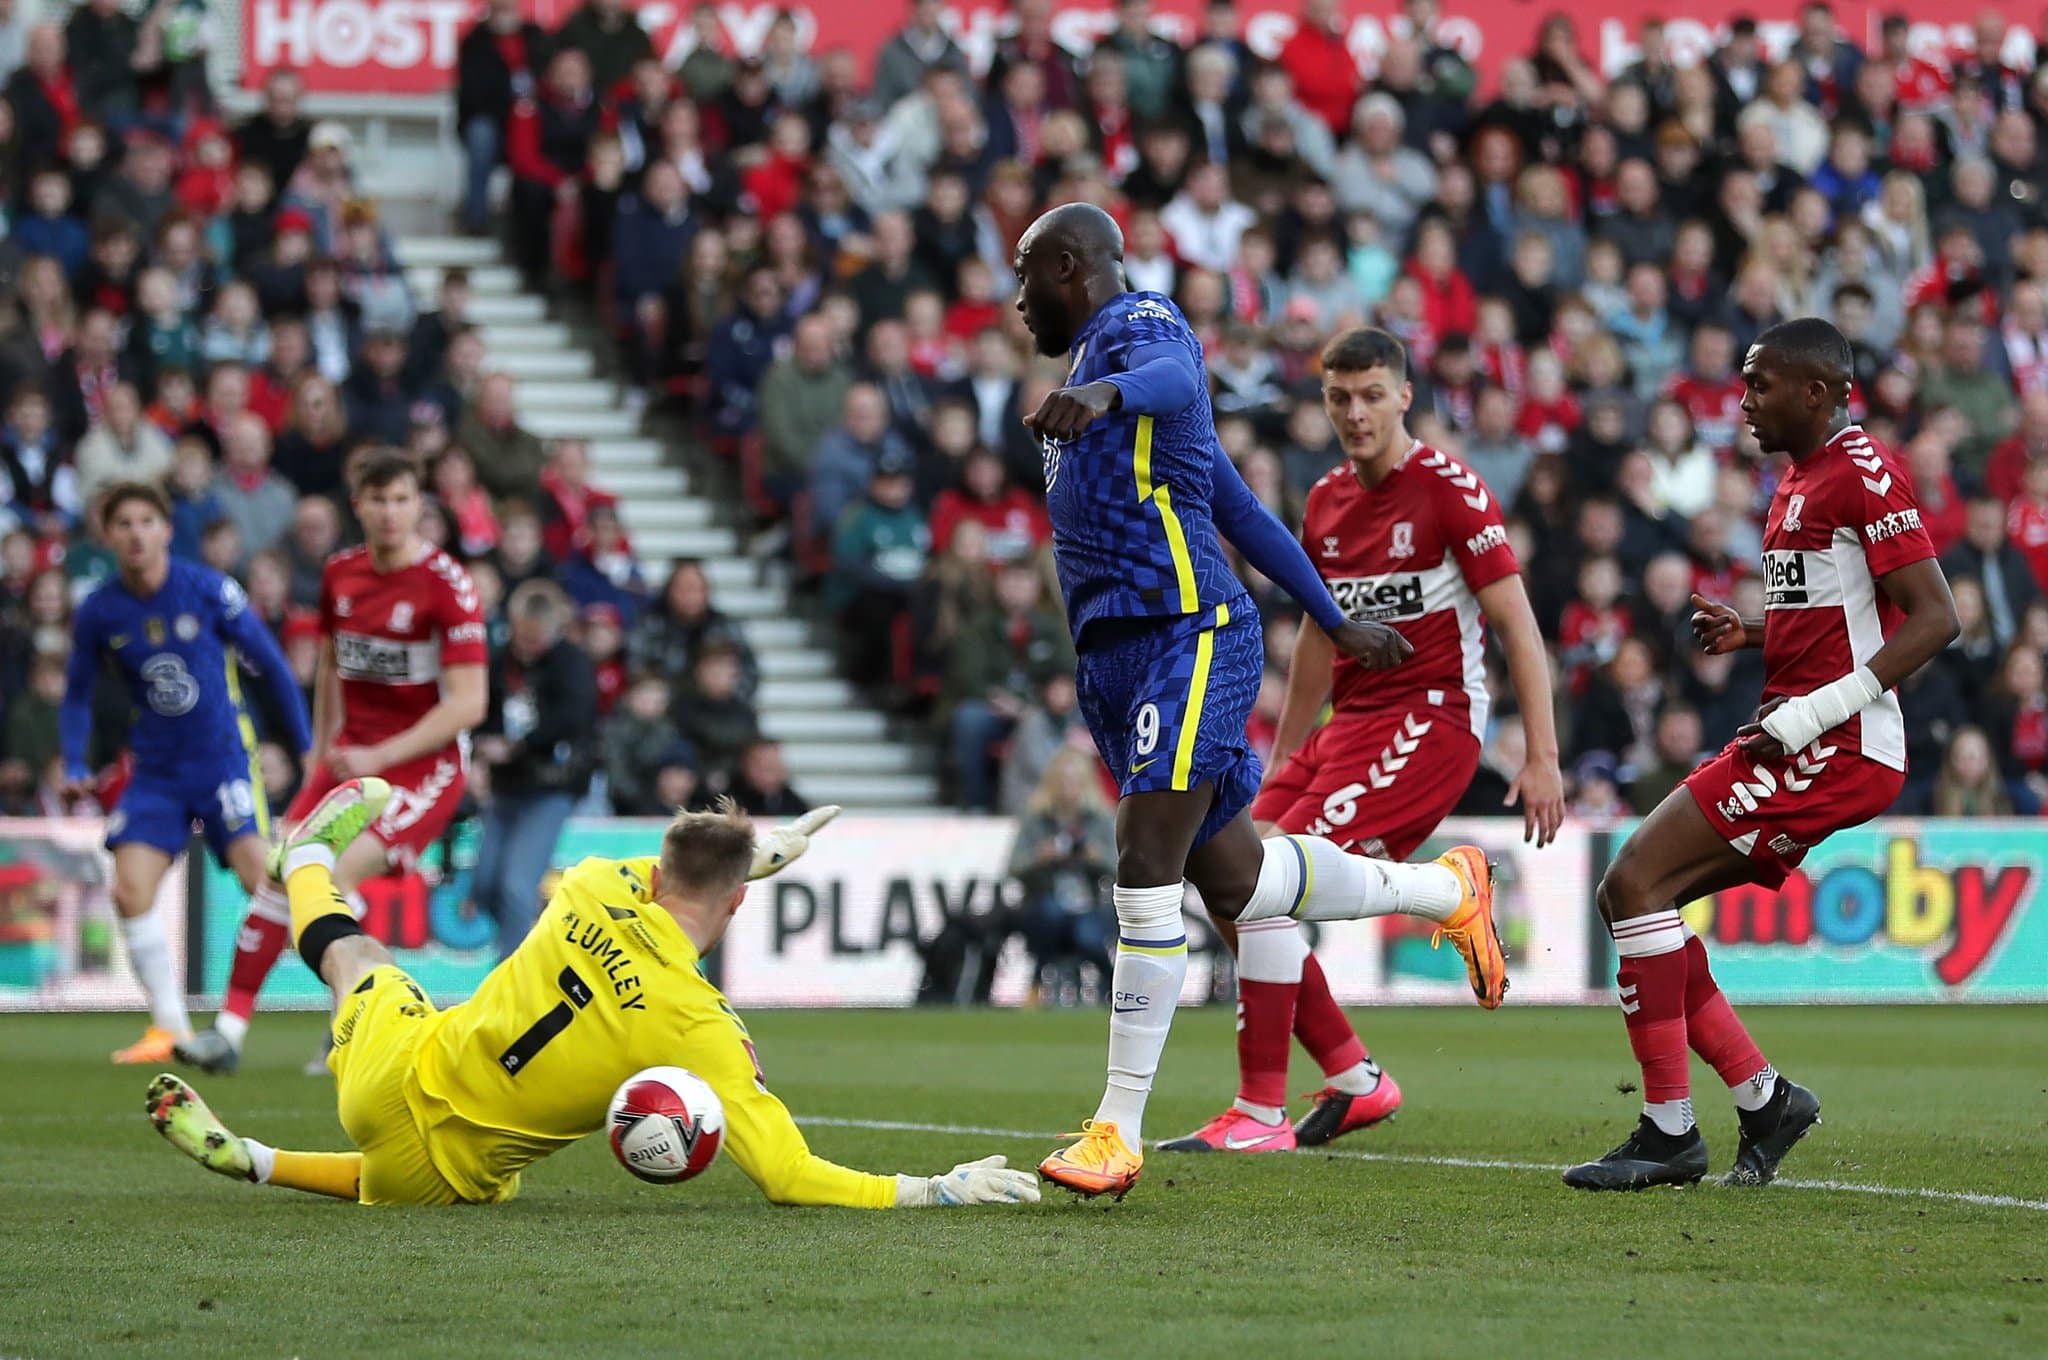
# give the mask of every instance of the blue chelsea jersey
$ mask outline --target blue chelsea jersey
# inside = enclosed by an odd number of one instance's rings
[[[237,582],[201,565],[173,559],[165,583],[149,598],[137,598],[117,575],[95,590],[79,607],[75,624],[73,679],[86,679],[104,656],[111,657],[131,696],[136,716],[128,738],[138,772],[176,777],[182,770],[211,771],[222,759],[243,760],[254,747],[254,734],[244,712],[235,666],[236,652],[257,665],[276,650],[252,634],[265,628]]]
[[[1206,382],[1192,403],[1170,415],[1134,415],[1120,408],[1093,422],[1072,440],[1042,442],[1056,568],[1076,643],[1095,619],[1188,616],[1222,604],[1250,611],[1246,591],[1225,560],[1211,517],[1214,463],[1220,452]],[[1125,370],[1132,351],[1161,342],[1187,347],[1197,372],[1206,374],[1200,342],[1172,300],[1156,292],[1118,294],[1100,307],[1076,337],[1068,386],[1085,385]]]

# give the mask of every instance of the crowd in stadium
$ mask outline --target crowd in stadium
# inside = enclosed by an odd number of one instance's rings
[[[1015,241],[1048,204],[1095,201],[1124,226],[1130,286],[1171,294],[1204,339],[1222,441],[1258,496],[1295,526],[1306,489],[1339,459],[1319,398],[1314,356],[1335,330],[1372,322],[1407,343],[1416,386],[1410,428],[1480,472],[1500,499],[1555,661],[1575,810],[1595,818],[1646,810],[1752,712],[1761,663],[1687,645],[1693,592],[1760,614],[1760,522],[1778,474],[1741,425],[1741,356],[1762,328],[1794,314],[1828,315],[1854,342],[1861,423],[1904,454],[1955,593],[1963,637],[1903,693],[1914,770],[1899,812],[2040,813],[2048,783],[2048,75],[2005,64],[2006,21],[1988,9],[1955,51],[1910,50],[1901,16],[1866,50],[1813,3],[1784,54],[1739,19],[1707,63],[1675,66],[1658,19],[1640,22],[1636,63],[1604,74],[1566,14],[1490,81],[1438,40],[1436,0],[1411,0],[1369,79],[1346,48],[1342,0],[1312,0],[1275,61],[1256,58],[1221,0],[1185,47],[1155,32],[1147,0],[1124,0],[1090,51],[1053,41],[1051,0],[1020,0],[988,71],[977,72],[925,0],[878,53],[805,52],[787,14],[743,57],[706,3],[687,59],[666,68],[623,0],[592,0],[551,34],[494,0],[461,44],[456,106],[469,171],[459,218],[479,235],[500,221],[529,287],[591,304],[612,333],[631,404],[676,414],[734,472],[761,550],[787,554],[833,619],[847,675],[905,720],[928,724],[956,806],[1091,820],[1062,750],[1092,747],[1075,711],[1071,645],[1050,584],[1040,451],[1022,422],[1065,371],[1035,356],[1011,305]],[[520,583],[546,577],[577,606],[568,635],[594,669],[604,723],[581,737],[610,808],[648,814],[730,787],[758,813],[801,806],[752,706],[757,664],[694,562],[649,582],[583,444],[522,430],[514,379],[488,371],[459,270],[431,298],[413,297],[375,205],[357,194],[347,130],[303,115],[297,76],[273,74],[253,115],[223,120],[156,12],[89,0],[61,28],[0,21],[0,180],[7,203],[0,316],[0,702],[6,709],[0,807],[57,811],[56,720],[73,601],[110,570],[90,512],[95,491],[118,478],[162,479],[174,498],[178,551],[236,573],[310,680],[320,562],[352,533],[345,472],[356,449],[390,443],[416,451],[435,497],[428,534],[469,563],[505,649],[502,601]],[[1493,813],[1520,763],[1520,726],[1497,675],[1498,716],[1467,811]],[[1282,596],[1253,582],[1269,622],[1268,665],[1284,666],[1294,625]],[[1283,684],[1272,675],[1253,739],[1269,740]],[[272,746],[273,800],[290,794],[291,757]],[[493,213],[493,172],[510,171],[509,211]]]

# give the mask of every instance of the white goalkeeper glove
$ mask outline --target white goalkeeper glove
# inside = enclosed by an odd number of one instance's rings
[[[748,876],[750,881],[773,875],[801,856],[808,849],[810,836],[834,819],[842,810],[839,805],[826,805],[811,810],[790,823],[768,834],[757,843]]]
[[[897,1206],[906,1208],[955,1207],[970,1205],[1036,1203],[1041,1199],[1036,1176],[1029,1171],[1009,1169],[1004,1155],[993,1155],[977,1161],[960,1164],[945,1174],[928,1177],[897,1176]]]
[[[1852,672],[1805,695],[1790,698],[1761,720],[1762,729],[1776,740],[1788,755],[1803,751],[1824,733],[1845,722],[1880,697],[1885,692],[1868,666],[1860,666]]]

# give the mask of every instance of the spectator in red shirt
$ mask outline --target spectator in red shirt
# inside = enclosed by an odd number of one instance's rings
[[[544,549],[557,561],[567,560],[586,525],[591,510],[598,506],[617,506],[617,497],[590,484],[589,449],[585,441],[571,438],[558,441],[540,480],[543,495]]]
[[[1440,338],[1454,334],[1470,335],[1477,325],[1477,296],[1470,281],[1457,266],[1455,241],[1449,227],[1439,218],[1427,219],[1417,231],[1413,258],[1406,271],[1423,289],[1424,315],[1430,330]]]
[[[1619,564],[1609,555],[1589,558],[1579,568],[1577,597],[1566,605],[1560,621],[1558,639],[1560,658],[1570,690],[1576,696],[1586,695],[1594,671],[1612,661],[1622,641],[1630,636],[1634,624],[1622,599],[1622,579]]]
[[[524,18],[519,0],[490,0],[483,19],[464,37],[458,53],[457,86],[457,123],[468,158],[462,225],[473,235],[487,234],[490,226],[489,178],[502,159],[507,131],[516,101],[532,96],[549,40],[541,26]]]
[[[1280,50],[1278,61],[1292,81],[1295,98],[1340,137],[1348,129],[1353,107],[1364,88],[1356,62],[1346,46],[1347,30],[1339,0],[1304,0],[1300,25]]]
[[[2007,537],[2026,559],[2037,584],[2048,593],[2048,459],[2037,459],[2029,463],[2022,478],[2020,495],[2012,501],[2008,512]]]
[[[961,486],[941,491],[934,504],[931,521],[932,542],[950,543],[955,528],[962,519],[976,520],[987,530],[988,558],[996,565],[1028,560],[1051,540],[1050,524],[1042,502],[1022,489],[1009,484],[1002,457],[985,446],[976,445],[964,461]]]

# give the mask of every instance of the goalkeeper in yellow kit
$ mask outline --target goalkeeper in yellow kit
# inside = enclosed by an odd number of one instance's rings
[[[332,1057],[341,1123],[357,1151],[293,1152],[232,1134],[181,1078],[160,1074],[148,1089],[148,1113],[165,1138],[209,1169],[236,1178],[376,1204],[438,1205],[503,1202],[517,1194],[522,1168],[599,1129],[616,1086],[639,1069],[659,1065],[686,1066],[710,1084],[725,1105],[725,1150],[772,1202],[875,1208],[1037,1201],[1035,1177],[993,1156],[933,1177],[872,1175],[812,1155],[788,1110],[766,1088],[745,1025],[697,967],[742,904],[748,880],[776,872],[807,848],[809,835],[837,810],[823,809],[756,844],[752,824],[733,807],[675,817],[656,857],[616,861],[590,858],[564,873],[551,901],[527,937],[465,1003],[438,1011],[380,942],[362,932],[331,878],[335,856],[384,808],[390,785],[368,777],[337,786],[273,854],[273,872],[288,888],[294,945],[336,997]]]

